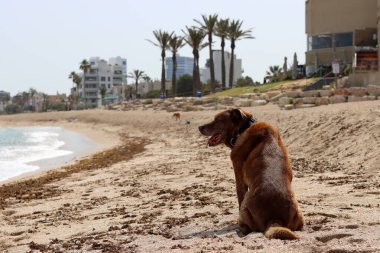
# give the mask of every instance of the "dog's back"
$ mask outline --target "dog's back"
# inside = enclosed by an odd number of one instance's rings
[[[241,222],[245,223],[250,229],[265,232],[266,236],[271,238],[288,239],[295,239],[298,237],[290,230],[299,230],[303,225],[303,218],[299,214],[297,204],[293,196],[291,188],[292,172],[286,148],[284,146],[277,130],[267,123],[259,122],[251,126],[238,140],[235,146],[232,150],[231,159],[240,169],[244,182],[250,190],[247,192],[241,207]]]

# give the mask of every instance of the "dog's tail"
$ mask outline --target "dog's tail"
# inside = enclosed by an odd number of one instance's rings
[[[299,236],[289,229],[285,227],[283,227],[277,224],[273,224],[268,227],[264,233],[265,236],[270,239],[292,240],[300,239],[299,238]]]

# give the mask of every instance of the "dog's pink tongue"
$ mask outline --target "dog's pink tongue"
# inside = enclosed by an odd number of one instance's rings
[[[221,134],[219,133],[217,133],[213,135],[209,138],[208,143],[209,146],[214,146],[218,144],[219,143]]]

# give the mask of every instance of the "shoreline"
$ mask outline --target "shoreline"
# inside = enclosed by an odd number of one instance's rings
[[[29,125],[32,123],[31,122],[25,123],[27,122],[8,123],[0,122],[0,128],[36,127],[45,126],[59,127],[63,129],[62,135],[58,138],[66,143],[59,149],[72,151],[72,154],[39,160],[27,163],[29,165],[34,165],[39,167],[38,169],[20,174],[4,180],[0,181],[0,186],[11,183],[36,178],[43,175],[49,171],[58,170],[63,167],[72,165],[82,160],[90,157],[96,154],[114,147],[121,144],[120,137],[114,134],[111,134],[101,130],[92,129],[90,125],[83,123],[75,124],[69,124],[65,122],[58,122],[51,124],[41,123]],[[79,145],[84,145],[87,147],[79,147]]]

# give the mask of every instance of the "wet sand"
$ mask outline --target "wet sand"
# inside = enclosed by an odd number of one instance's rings
[[[41,124],[63,125],[68,124],[75,128],[77,124],[90,129],[103,129],[104,133],[120,134],[121,145],[75,164],[33,178],[0,187],[0,249],[4,252],[246,252],[380,252],[380,101],[332,105],[291,111],[281,111],[277,106],[269,105],[263,107],[245,108],[259,119],[271,123],[279,128],[283,139],[289,150],[294,172],[293,187],[306,221],[305,230],[298,233],[302,239],[295,241],[268,240],[260,233],[252,233],[242,238],[236,224],[238,212],[234,177],[228,149],[224,147],[206,148],[207,140],[198,133],[197,126],[211,120],[216,111],[188,112],[182,114],[182,121],[175,121],[170,113],[159,111],[91,111],[28,115],[27,120],[22,116],[0,117],[0,122],[6,121],[13,125],[26,121]]]

